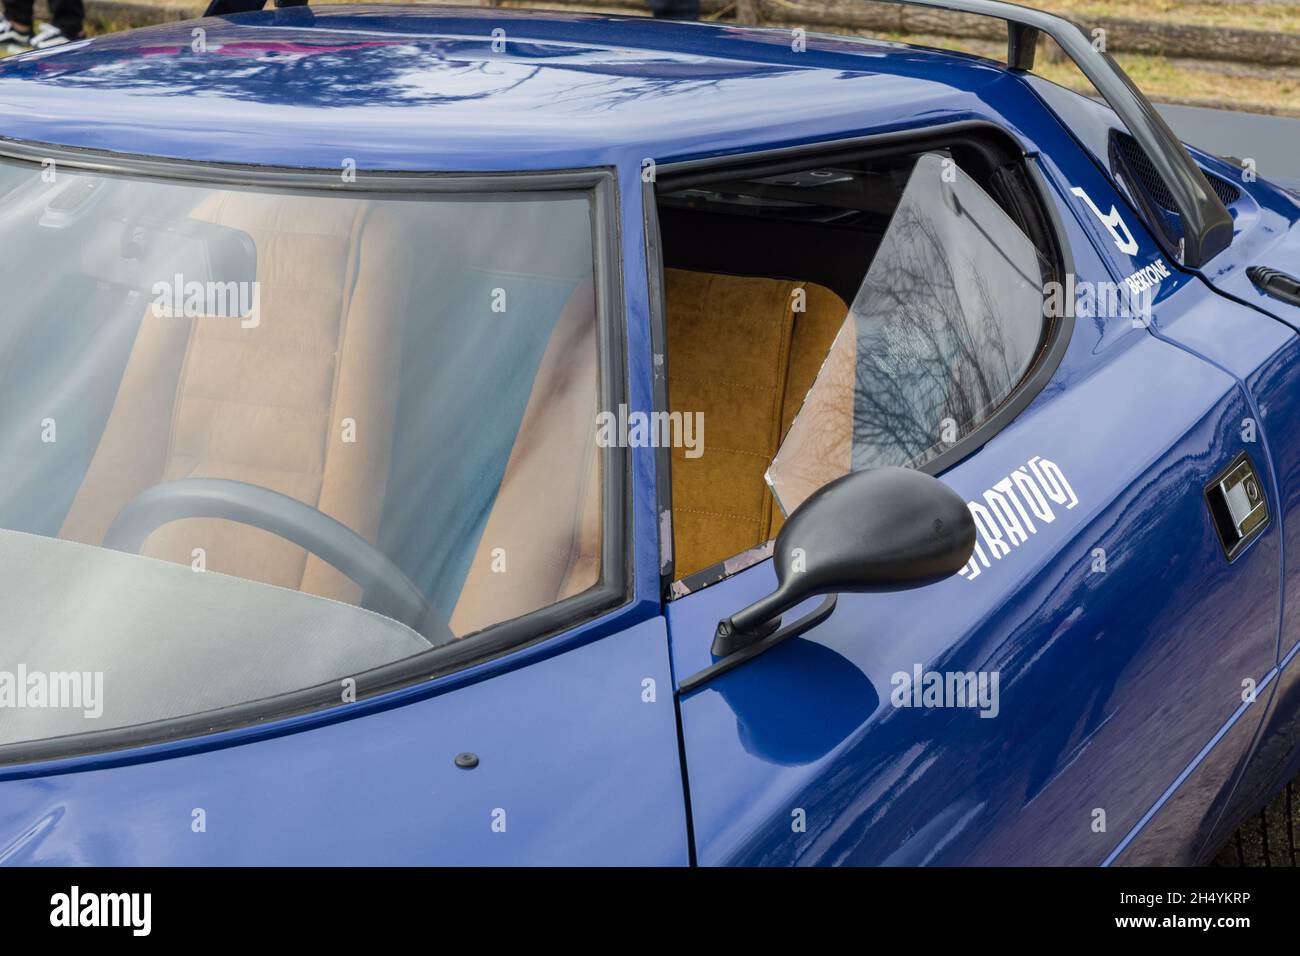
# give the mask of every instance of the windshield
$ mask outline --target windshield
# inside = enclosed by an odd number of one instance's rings
[[[0,162],[0,240],[6,293],[0,322],[0,560],[7,586],[0,602],[0,744],[91,731],[190,714],[340,680],[427,650],[581,593],[599,582],[602,529],[601,468],[593,424],[600,399],[591,195],[583,190],[446,195],[219,187],[191,182],[103,175],[58,166]]]

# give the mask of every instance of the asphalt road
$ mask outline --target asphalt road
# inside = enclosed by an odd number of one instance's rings
[[[1300,189],[1300,119],[1173,105],[1157,105],[1159,112],[1183,141],[1219,156],[1254,159],[1259,176],[1281,185]]]

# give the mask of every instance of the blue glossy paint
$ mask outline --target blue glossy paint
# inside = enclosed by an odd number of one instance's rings
[[[1242,200],[1232,206],[1234,221],[1234,237],[1232,245],[1209,264],[1204,275],[1219,290],[1246,304],[1272,314],[1291,326],[1300,329],[1300,308],[1267,295],[1254,286],[1246,274],[1247,268],[1254,265],[1269,266],[1294,275],[1300,272],[1300,230],[1294,229],[1300,222],[1300,195],[1273,185],[1262,177],[1268,174],[1267,169],[1259,171],[1259,177],[1247,177],[1242,167],[1194,149],[1193,154],[1204,167],[1219,174],[1242,190]]]
[[[1208,295],[1205,306],[1157,311],[1155,332],[1231,373],[1251,397],[1252,414],[1265,425],[1259,440],[1270,446],[1285,530],[1283,615],[1279,638],[1279,666],[1259,688],[1258,704],[1264,709],[1262,724],[1240,719],[1224,726],[1198,762],[1172,786],[1144,834],[1134,834],[1117,863],[1186,863],[1211,853],[1229,837],[1240,816],[1255,809],[1300,768],[1295,742],[1300,739],[1300,667],[1294,665],[1300,645],[1300,595],[1295,568],[1300,549],[1300,522],[1296,518],[1298,465],[1296,458],[1297,340],[1282,328],[1258,320],[1258,313],[1270,314],[1292,329],[1300,328],[1300,309],[1263,294],[1245,275],[1248,265],[1267,265],[1294,273],[1300,233],[1300,196],[1267,180],[1275,174],[1292,180],[1291,170],[1264,159],[1270,150],[1250,139],[1257,126],[1269,146],[1276,145],[1278,132],[1271,119],[1229,113],[1230,127],[1237,132],[1230,151],[1239,158],[1222,158],[1188,145],[1200,165],[1240,189],[1240,198],[1228,207],[1234,219],[1233,244],[1206,266],[1204,280],[1222,295],[1251,307],[1250,311],[1230,308],[1222,300]],[[1103,167],[1105,135],[1120,125],[1112,112],[1090,100],[1075,98],[1068,106],[1071,132]],[[1034,89],[1059,106],[1061,99],[1051,85],[1034,79]],[[1215,119],[1215,111],[1200,111],[1191,132],[1204,131]],[[1184,842],[1169,838],[1170,828],[1198,835]],[[1132,221],[1137,219],[1131,207],[1121,203]],[[1190,133],[1193,144],[1209,145]]]
[[[0,785],[0,862],[15,864],[441,864],[686,864],[688,852],[675,724],[661,617],[619,634],[484,682],[394,709],[259,742],[96,771],[9,781]],[[461,770],[452,761],[463,750],[480,757],[477,769]],[[654,703],[643,702],[643,681],[650,679],[661,689]],[[192,830],[194,809],[204,810],[206,833]],[[492,827],[504,811],[504,833]]]
[[[1055,379],[1009,427],[943,478],[970,500],[1036,455],[1059,464],[1078,500],[975,579],[953,578],[917,592],[844,596],[828,622],[681,699],[679,727],[672,695],[676,680],[708,665],[714,624],[772,587],[770,561],[660,608],[654,450],[631,452],[631,595],[627,606],[494,661],[351,706],[189,741],[0,771],[0,863],[688,863],[689,853],[681,761],[686,759],[697,856],[702,863],[1182,863],[1201,855],[1295,766],[1300,729],[1300,574],[1300,398],[1295,311],[1243,287],[1245,266],[1294,256],[1300,212],[1288,194],[1254,183],[1236,209],[1236,241],[1201,277],[1177,271],[1160,286],[1152,328],[1080,319]],[[1160,254],[1101,168],[1024,80],[980,59],[863,40],[809,36],[807,52],[793,53],[786,31],[487,9],[294,8],[118,34],[0,63],[0,122],[7,137],[189,160],[301,167],[483,172],[611,166],[617,169],[629,406],[651,409],[653,364],[641,203],[641,163],[737,153],[970,119],[993,121],[1019,140],[1051,186],[1080,279],[1121,279]],[[1200,488],[1245,447],[1266,483],[1273,524],[1230,566],[1206,517]],[[890,706],[891,676],[916,664],[937,670],[999,670],[999,716]],[[1123,210],[1140,248],[1124,256],[1070,186]],[[462,749],[480,754],[478,770],[452,766]],[[193,809],[205,809],[207,833],[192,832]],[[1247,677],[1262,689],[1251,703],[1240,698]],[[1245,418],[1260,425],[1256,442],[1242,440]],[[1093,573],[1094,549],[1106,549],[1106,572]],[[194,27],[205,30],[206,53],[192,50]],[[505,811],[506,832],[491,829],[495,810]]]
[[[349,157],[363,169],[504,171],[608,165],[645,157],[680,158],[913,125],[939,116],[978,112],[984,100],[1025,98],[1020,83],[985,61],[873,41],[811,36],[805,53],[792,52],[789,32],[701,24],[504,10],[332,7],[286,9],[160,26],[11,58],[0,65],[0,120],[6,136],[77,146],[226,162],[338,168]],[[205,30],[206,54],[190,50],[196,26]],[[493,51],[493,30],[505,30],[500,51]]]

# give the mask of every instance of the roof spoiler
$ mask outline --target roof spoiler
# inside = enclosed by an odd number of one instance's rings
[[[1183,236],[1179,258],[1186,267],[1199,268],[1231,244],[1233,232],[1232,217],[1184,146],[1149,101],[1108,54],[1097,49],[1079,26],[1060,16],[1000,0],[884,0],[888,2],[928,7],[1006,20],[1008,27],[1007,66],[1014,71],[1030,71],[1034,64],[1036,44],[1040,33],[1052,38],[1095,87],[1110,108],[1116,113],[1169,189],[1182,222]]]
[[[1233,219],[1183,145],[1148,100],[1109,55],[1095,48],[1079,26],[1060,16],[1000,0],[884,0],[889,2],[991,17],[1008,22],[1007,65],[1013,71],[1029,71],[1033,67],[1039,34],[1050,36],[1085,75],[1129,131],[1171,193],[1182,224],[1183,236],[1178,258],[1187,268],[1199,268],[1232,243]],[[261,10],[267,0],[212,0],[204,16],[217,16]],[[274,0],[277,7],[304,6],[308,0]]]

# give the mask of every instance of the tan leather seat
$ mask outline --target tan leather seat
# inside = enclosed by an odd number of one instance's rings
[[[599,580],[602,531],[601,458],[596,442],[596,422],[599,409],[599,363],[593,284],[589,278],[579,283],[569,298],[547,343],[507,466],[449,626],[458,637],[541,608],[590,588]]]
[[[225,477],[273,489],[315,507],[374,542],[378,528],[391,455],[403,321],[407,318],[411,263],[395,222],[383,209],[362,201],[219,191],[203,202],[193,216],[244,230],[256,242],[261,324],[244,329],[238,319],[215,317],[191,319],[145,314],[102,437],[59,536],[98,545],[114,517],[135,495],[157,483],[191,477]],[[356,585],[317,557],[275,535],[247,525],[215,519],[184,519],[159,527],[144,544],[143,554],[189,565],[200,547],[211,570],[353,603],[361,598]],[[355,421],[355,442],[344,441],[344,419]]]
[[[704,414],[704,454],[688,459],[684,447],[671,450],[675,573],[679,579],[771,539],[779,531],[784,519],[764,480],[764,473],[794,419],[847,313],[847,306],[834,292],[815,283],[669,269],[665,271],[668,333],[670,409],[675,412]],[[797,289],[803,289],[805,312],[795,312]]]

